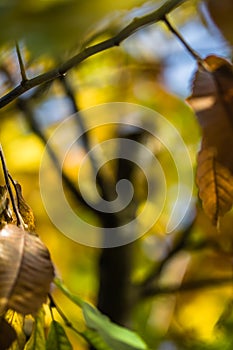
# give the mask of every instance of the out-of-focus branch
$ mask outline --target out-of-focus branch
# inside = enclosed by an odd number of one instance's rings
[[[180,5],[187,0],[170,0],[165,3],[158,9],[144,16],[133,19],[131,23],[124,28],[117,34],[111,38],[110,38],[99,43],[88,47],[83,50],[76,55],[71,58],[54,69],[28,80],[23,81],[16,87],[0,99],[0,108],[5,106],[27,91],[37,86],[60,77],[66,74],[69,70],[78,65],[85,60],[90,57],[98,53],[106,50],[115,46],[119,46],[123,41],[129,37],[138,30],[146,26],[164,19],[165,15],[169,13],[176,7]]]
[[[72,109],[72,113],[74,113],[75,119],[77,123],[77,128],[79,128],[81,132],[81,135],[79,139],[82,143],[86,153],[90,161],[94,175],[96,175],[96,182],[99,187],[103,197],[107,201],[111,201],[113,196],[114,196],[115,190],[114,184],[109,181],[110,180],[106,181],[103,171],[100,175],[97,159],[90,153],[91,148],[90,141],[88,136],[88,132],[83,119],[76,100],[75,94],[73,90],[71,85],[66,76],[61,76],[60,80],[63,87],[66,95],[69,99],[71,103]],[[101,218],[102,216],[101,212],[100,214]],[[104,218],[105,221],[105,215]]]
[[[185,282],[180,285],[174,285],[160,286],[156,285],[149,288],[147,288],[142,291],[141,298],[143,299],[156,296],[157,295],[161,295],[178,293],[188,291],[193,291],[198,289],[211,288],[222,287],[228,285],[232,285],[233,283],[233,276],[218,278],[217,278],[198,280],[194,280]]]
[[[140,290],[139,295],[144,294],[144,290],[150,290],[157,282],[157,280],[161,273],[164,267],[168,262],[172,258],[179,252],[186,247],[186,245],[193,227],[195,221],[193,221],[185,230],[180,233],[179,239],[175,242],[173,246],[169,251],[166,256],[160,263],[156,263],[142,282],[137,286],[139,290]]]
[[[114,321],[121,324],[125,323],[130,312],[131,304],[129,297],[131,286],[130,280],[132,265],[132,244],[111,248],[106,248],[101,250],[99,258],[98,270],[99,276],[99,287],[97,305],[100,310]],[[80,138],[87,154],[88,154],[93,170],[96,175],[96,181],[102,194],[104,200],[108,201],[110,206],[115,192],[115,181],[106,180],[103,172],[99,172],[97,159],[92,156],[90,152],[90,142],[83,118],[79,110],[74,92],[71,85],[66,77],[62,77],[60,80],[63,86],[66,95],[70,100],[72,107],[72,112],[75,113],[77,124],[81,131],[82,136]],[[106,228],[122,226],[121,225],[120,219],[117,213],[107,213],[96,210],[96,214],[99,218],[103,227],[104,238]],[[130,167],[125,165],[119,168],[116,180],[117,181],[124,177],[129,178],[132,170],[130,162]],[[108,239],[108,234],[106,231],[106,239]]]
[[[77,188],[61,167],[61,165],[57,157],[55,152],[52,148],[47,142],[47,139],[42,129],[34,117],[33,112],[30,107],[28,101],[24,99],[19,99],[18,104],[17,102],[18,107],[24,114],[32,131],[33,131],[46,147],[50,157],[56,169],[60,173],[61,173],[63,181],[66,186],[70,191],[76,200],[85,207],[93,212],[95,212],[93,208],[85,201],[80,193]]]

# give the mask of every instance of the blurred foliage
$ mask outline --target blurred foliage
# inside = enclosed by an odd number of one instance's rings
[[[65,49],[69,50],[74,47],[76,48],[85,41],[85,36],[89,37],[91,33],[97,32],[105,26],[105,23],[109,23],[109,30],[113,24],[117,28],[124,25],[123,21],[128,9],[142,5],[144,1],[140,0],[129,0],[125,1],[121,0],[114,4],[104,0],[97,1],[93,0],[86,1],[64,0],[46,0],[35,2],[31,0],[24,0],[22,1],[16,0],[14,1],[2,1],[0,9],[1,35],[1,44],[11,41],[23,39],[34,53],[44,54],[46,52],[51,52],[59,54]],[[155,4],[159,1],[153,1],[151,5]],[[108,19],[110,15],[112,19],[110,23]],[[101,21],[101,25],[97,24]],[[43,51],[40,50],[43,46]],[[106,16],[105,20],[102,19]]]
[[[233,212],[229,213],[220,223],[221,234],[212,226],[200,207],[196,188],[194,188],[192,207],[182,225],[171,235],[164,234],[171,206],[176,198],[174,191],[178,181],[175,167],[167,150],[148,138],[147,145],[156,155],[165,172],[169,195],[160,219],[135,245],[133,260],[134,269],[132,279],[136,286],[144,280],[150,270],[156,267],[160,268],[157,279],[161,288],[171,285],[181,287],[181,291],[167,293],[157,292],[135,304],[129,326],[137,331],[153,350],[181,349],[190,350],[199,349],[232,349],[232,313],[230,307],[232,296],[232,285],[228,284],[182,291],[182,284],[213,278],[232,277],[232,264],[233,242],[232,230]],[[96,32],[100,33],[99,40],[128,22],[127,11],[145,2],[141,0],[131,0],[114,2],[104,1],[72,1],[58,0],[36,1],[27,0],[21,1],[2,1],[0,7],[1,45],[0,90],[3,95],[21,80],[13,45],[15,39],[21,40],[21,45],[26,67],[30,77],[46,71],[68,56],[70,51],[76,51],[85,41],[95,37]],[[81,66],[70,71],[68,78],[81,110],[103,103],[120,101],[134,103],[152,108],[167,118],[177,129],[182,136],[189,150],[194,171],[196,166],[196,154],[200,140],[200,131],[194,114],[180,98],[171,94],[164,82],[163,77],[166,66],[160,56],[141,47],[139,51],[133,48],[140,34],[136,35],[121,46],[99,54],[83,62]],[[52,225],[41,200],[39,182],[39,169],[44,146],[40,139],[32,131],[29,123],[22,110],[14,102],[1,111],[0,137],[11,174],[22,185],[25,198],[33,209],[36,219],[37,232],[50,250],[58,275],[62,277],[68,287],[84,299],[96,303],[98,286],[98,258],[101,250],[81,245],[67,238]],[[69,101],[59,81],[55,81],[51,85],[44,88],[39,96],[30,101],[35,117],[46,135],[50,135],[59,123],[72,113]],[[54,293],[57,303],[61,305],[69,320],[80,328],[83,327],[81,311],[74,312],[73,305],[56,289]],[[208,1],[210,12],[226,38],[231,42],[230,29],[233,24],[216,9],[220,2]],[[68,176],[75,181],[85,150],[80,148],[68,156],[64,165]],[[191,21],[199,15],[195,7],[196,1],[190,1],[173,12],[173,20],[177,17],[179,23]],[[93,146],[117,134],[116,127],[95,129],[89,136]],[[65,189],[68,200],[74,210],[79,212],[88,221],[99,220],[74,200],[69,191]],[[145,194],[142,175],[139,171],[134,173],[134,180],[138,198],[143,199]],[[87,345],[68,330],[66,331],[75,349],[79,350],[87,349]],[[146,4],[142,12],[158,6],[161,1],[152,1]],[[92,182],[91,171],[87,168],[86,189]],[[115,166],[113,162],[105,172],[111,178]],[[181,241],[185,241],[175,253],[167,258],[172,250]],[[164,34],[165,46],[174,42]],[[55,312],[55,318],[62,322],[60,316]],[[30,100],[30,91],[23,98]],[[106,27],[110,30],[107,34],[101,29]],[[146,42],[147,31],[141,40]],[[158,26],[153,26],[153,31],[158,30]],[[160,48],[154,44],[159,54]],[[114,25],[111,30],[112,17]]]

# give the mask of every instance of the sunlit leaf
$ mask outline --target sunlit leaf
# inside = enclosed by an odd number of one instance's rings
[[[233,203],[232,189],[233,185],[233,152],[230,151],[233,147],[233,69],[231,64],[226,60],[216,56],[209,56],[204,60],[203,65],[196,72],[193,84],[193,92],[188,101],[195,111],[203,132],[202,150],[198,159],[197,182],[205,211],[215,225],[219,216],[223,216],[231,207]]]
[[[48,337],[46,344],[46,350],[55,350],[53,349],[62,350],[72,350],[72,346],[63,328],[57,321],[53,321],[50,326]]]
[[[24,350],[45,350],[45,342],[44,323],[44,311],[42,307],[35,318],[35,321],[33,331],[30,338],[26,344]],[[55,348],[53,349],[58,349],[56,348]]]
[[[12,347],[11,345],[11,350],[15,350],[22,349],[24,346],[26,342],[26,337],[23,329],[24,321],[24,316],[14,311],[9,309],[4,316],[6,321],[13,327],[17,335],[17,341],[13,343]]]
[[[48,250],[39,238],[30,234],[14,225],[6,225],[0,232],[0,282],[1,286],[0,293],[0,311],[1,313],[9,308],[23,314],[35,313],[45,301],[50,288],[50,285],[54,276],[54,270]]]

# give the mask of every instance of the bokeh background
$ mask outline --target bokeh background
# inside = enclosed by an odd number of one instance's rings
[[[139,333],[152,349],[166,350],[185,349],[231,349],[233,341],[231,312],[232,290],[231,284],[233,243],[232,236],[232,213],[228,214],[221,224],[221,233],[217,232],[203,212],[197,196],[197,190],[194,183],[192,206],[185,220],[172,235],[166,235],[165,230],[169,208],[172,204],[172,194],[159,221],[135,245],[132,259],[133,265],[132,281],[136,285],[141,283],[152,268],[162,267],[157,279],[160,286],[178,286],[191,281],[194,286],[187,291],[156,293],[143,297],[134,307],[128,325]],[[192,75],[197,66],[196,61],[160,21],[142,29],[123,42],[120,46],[98,54],[88,59],[67,74],[67,79],[80,110],[108,102],[129,102],[152,108],[168,119],[177,129],[183,138],[189,150],[194,170],[196,165],[196,155],[200,145],[201,133],[194,114],[184,101],[191,92]],[[0,42],[0,91],[2,96],[20,82],[20,74],[13,40],[18,40],[22,51],[28,76],[30,78],[48,70],[69,58],[82,48],[111,36],[135,18],[148,13],[161,5],[162,1],[131,0],[112,2],[102,0],[76,1],[46,0],[35,2],[30,0],[16,1],[1,1],[0,20],[1,35]],[[37,232],[50,250],[57,272],[73,292],[95,304],[97,300],[99,281],[99,257],[102,250],[78,244],[59,232],[50,220],[42,203],[39,184],[39,168],[44,149],[44,143],[35,131],[35,123],[47,138],[60,122],[72,114],[72,105],[62,82],[58,80],[42,88],[38,93],[33,89],[22,96],[22,105],[15,101],[0,110],[0,136],[10,174],[22,185],[25,198],[33,209],[36,218]],[[187,1],[170,14],[169,18],[190,45],[203,57],[209,54],[215,54],[231,59],[232,49],[232,2],[228,0],[210,1]],[[165,172],[168,189],[171,194],[178,181],[174,165],[167,151],[156,146],[153,140],[148,139],[147,144],[155,153]],[[84,327],[82,316],[65,297],[55,290],[55,298],[66,314],[80,330]],[[86,153],[81,144],[76,153],[66,159],[64,166],[66,174],[75,183],[80,162]],[[88,135],[93,145],[116,135],[117,130],[113,128],[99,128]],[[64,186],[70,205],[88,221],[94,222],[98,219],[73,198],[69,190]],[[144,195],[142,173],[135,171],[134,182],[138,198],[143,201]],[[88,346],[71,331],[67,330],[75,349],[85,350]],[[206,280],[217,279],[213,286],[204,288],[198,283],[200,279]],[[111,177],[115,164],[109,164],[103,171]],[[86,189],[92,181],[91,167],[87,170]],[[29,101],[30,113],[25,113],[24,101]],[[168,259],[169,251],[178,246]],[[229,280],[221,284],[221,278]],[[59,146],[55,151],[59,154]],[[34,132],[32,123],[34,119]]]

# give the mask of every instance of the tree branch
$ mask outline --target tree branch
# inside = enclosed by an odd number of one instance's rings
[[[148,274],[142,282],[137,286],[140,290],[139,295],[144,294],[143,289],[147,290],[151,288],[153,289],[153,285],[156,284],[157,280],[159,277],[161,272],[166,264],[179,252],[186,247],[187,243],[188,240],[192,230],[195,220],[185,229],[185,230],[180,233],[179,239],[175,242],[173,246],[169,251],[166,256],[160,263],[156,263],[155,266],[153,266]]]
[[[157,286],[153,286],[142,291],[141,298],[143,299],[156,296],[157,295],[172,294],[180,292],[191,291],[197,290],[197,289],[221,287],[227,285],[232,285],[233,281],[233,276],[228,276],[230,277],[207,279],[193,281],[187,281],[180,285]]]
[[[72,107],[72,113],[74,113],[75,119],[79,128],[80,128],[81,134],[80,139],[82,143],[86,153],[87,154],[91,164],[94,175],[96,175],[96,181],[101,191],[103,198],[108,201],[112,201],[112,196],[115,192],[115,188],[113,183],[109,183],[111,182],[106,180],[103,172],[99,173],[98,160],[94,157],[90,151],[91,147],[90,142],[85,124],[81,114],[71,85],[65,76],[61,76],[60,79],[66,95],[69,99],[71,103]]]
[[[95,215],[96,214],[95,210],[85,201],[80,193],[74,184],[63,170],[57,157],[55,152],[47,142],[48,141],[43,131],[34,117],[33,113],[31,109],[27,100],[25,99],[19,99],[17,106],[23,112],[28,123],[31,129],[35,134],[42,142],[43,144],[47,146],[47,150],[56,170],[60,173],[61,171],[62,176],[62,180],[63,180],[66,186],[70,191],[76,200],[87,209],[92,211]]]
[[[111,38],[103,41],[99,43],[88,47],[83,50],[76,55],[65,62],[56,68],[37,76],[33,78],[22,82],[16,87],[0,99],[0,108],[5,106],[27,91],[39,85],[55,79],[60,77],[66,74],[69,70],[78,65],[85,60],[90,57],[98,53],[118,45],[138,30],[146,26],[164,19],[165,15],[172,11],[173,9],[187,0],[170,0],[165,3],[158,9],[144,16],[135,19],[128,25],[124,28],[117,34]]]

